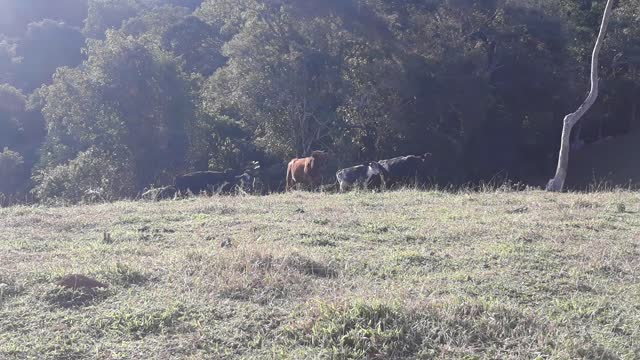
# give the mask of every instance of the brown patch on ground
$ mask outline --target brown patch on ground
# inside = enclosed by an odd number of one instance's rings
[[[83,275],[77,274],[65,275],[61,280],[56,282],[57,285],[62,287],[74,289],[83,288],[93,289],[96,288],[107,288],[107,285],[96,280]]]

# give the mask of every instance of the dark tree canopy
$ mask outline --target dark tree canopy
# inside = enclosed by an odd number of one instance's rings
[[[63,23],[47,19],[39,22],[29,24],[26,33],[17,44],[15,52],[20,61],[17,67],[17,77],[15,81],[21,88],[29,92],[43,84],[51,84],[52,76],[58,68],[63,66],[74,67],[79,65],[83,58],[81,50],[84,45],[85,39],[79,30]]]
[[[333,152],[333,168],[411,153],[432,152],[429,178],[441,184],[488,181],[503,177],[534,184],[547,178],[555,166],[562,117],[583,99],[589,75],[588,62],[605,1],[533,0],[443,0],[415,1],[347,0],[63,0],[0,0],[0,143],[4,185],[0,193],[33,194],[40,200],[56,198],[78,201],[88,192],[99,192],[110,199],[134,195],[149,185],[168,185],[175,176],[191,171],[241,168],[251,161],[261,161],[265,168],[319,148]],[[576,148],[606,138],[640,130],[640,0],[618,2],[612,20],[612,30],[602,51],[602,96],[585,119],[574,140]]]

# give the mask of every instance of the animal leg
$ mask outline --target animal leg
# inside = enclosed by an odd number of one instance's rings
[[[286,191],[290,191],[294,184],[295,179],[293,178],[293,174],[292,163],[289,163],[288,168],[287,166],[286,183]]]

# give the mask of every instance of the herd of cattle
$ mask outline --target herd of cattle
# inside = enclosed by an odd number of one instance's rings
[[[190,173],[176,177],[173,185],[147,190],[142,195],[142,199],[153,200],[171,199],[179,196],[204,193],[209,194],[231,194],[241,192],[263,194],[300,189],[316,190],[322,187],[322,181],[330,155],[322,151],[313,151],[309,157],[292,159],[288,164],[276,164],[263,168],[255,163],[249,169],[241,170],[209,171],[201,171]],[[339,191],[345,191],[355,188],[378,189],[384,189],[413,184],[423,176],[426,162],[432,154],[427,153],[420,155],[407,155],[379,161],[372,161],[359,165],[339,170],[335,175]],[[324,189],[335,188],[336,184],[334,180],[333,184]]]

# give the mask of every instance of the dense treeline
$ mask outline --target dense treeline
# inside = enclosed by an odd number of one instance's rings
[[[549,177],[553,172],[562,116],[576,108],[587,90],[589,55],[605,1],[571,0],[322,0],[63,0],[0,0],[0,194],[1,199],[79,199],[89,191],[99,191],[104,198],[131,197],[146,186],[169,184],[175,175],[194,170],[236,168],[256,159],[266,165],[321,148],[333,152],[335,166],[411,153],[433,152],[431,169],[434,180],[442,183],[487,180],[499,175],[525,180]],[[640,0],[625,0],[618,3],[602,56],[603,94],[578,131],[575,144],[629,132],[640,124]]]

